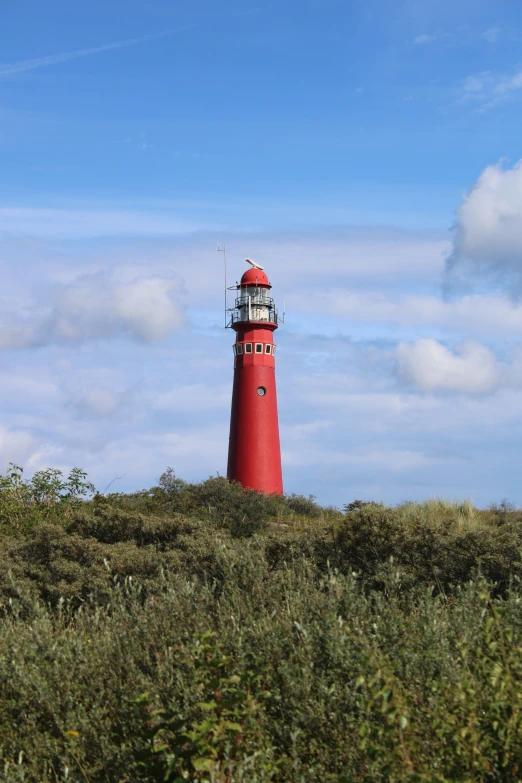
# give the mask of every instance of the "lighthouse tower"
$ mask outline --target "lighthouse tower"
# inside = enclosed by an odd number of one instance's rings
[[[283,490],[275,376],[275,362],[276,348],[273,337],[278,325],[278,314],[273,300],[270,296],[271,285],[262,267],[247,259],[252,266],[243,275],[237,287],[237,296],[229,325],[237,333],[234,347],[234,373],[227,478],[240,482],[243,486],[266,493],[282,494]]]

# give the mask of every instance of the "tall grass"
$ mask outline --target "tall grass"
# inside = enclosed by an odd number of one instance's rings
[[[313,498],[265,498],[218,479],[189,485],[167,472],[156,488],[134,494],[90,497],[88,484],[71,498],[63,487],[51,499],[32,496],[31,482],[0,492],[0,780],[14,781],[163,781],[372,783],[376,781],[522,781],[522,589],[520,583],[522,515],[505,505],[486,510],[438,501],[392,507],[354,502],[343,512],[318,507]]]

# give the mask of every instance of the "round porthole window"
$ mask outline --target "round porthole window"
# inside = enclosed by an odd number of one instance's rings
[[[261,386],[257,388],[257,394],[260,396],[264,396],[266,393],[266,388],[263,386]]]

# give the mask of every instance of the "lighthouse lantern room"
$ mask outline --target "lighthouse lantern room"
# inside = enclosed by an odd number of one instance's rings
[[[234,372],[227,476],[231,480],[240,482],[243,486],[266,493],[283,494],[275,374],[275,363],[276,349],[273,338],[279,322],[277,309],[270,295],[271,285],[262,267],[247,259],[251,266],[243,275],[236,287],[235,305],[231,310],[231,318],[227,325],[236,332],[234,347]]]

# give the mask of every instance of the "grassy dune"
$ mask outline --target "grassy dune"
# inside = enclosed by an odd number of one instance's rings
[[[342,511],[321,508],[309,497],[266,498],[214,478],[200,484],[186,484],[167,471],[155,488],[130,495],[95,495],[81,470],[66,479],[49,470],[27,483],[15,468],[0,481],[0,777],[4,781],[256,781],[343,783],[359,781],[522,781],[522,513],[504,505],[486,510],[438,501],[393,507],[352,502]]]

